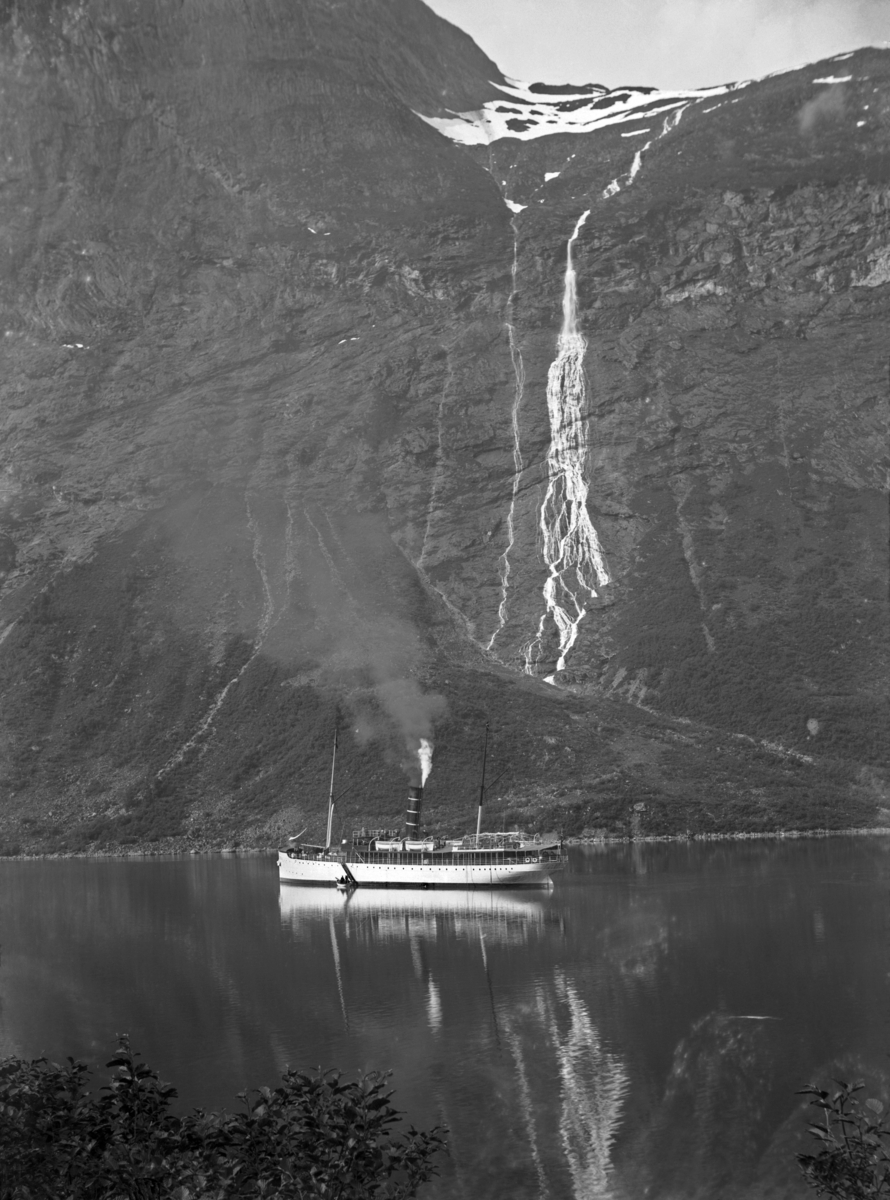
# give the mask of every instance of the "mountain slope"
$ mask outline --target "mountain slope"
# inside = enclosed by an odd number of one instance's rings
[[[357,735],[344,741],[345,820],[395,819],[415,739],[436,726],[430,821],[471,808],[483,719],[495,727],[497,812],[617,833],[875,823],[888,799],[883,710],[887,679],[886,366],[890,237],[888,51],[856,54],[597,129],[466,145],[430,125],[501,103],[509,84],[469,39],[418,3],[131,2],[12,6],[2,22],[3,122],[10,139],[2,195],[3,274],[2,747],[0,829],[8,845],[73,846],[161,837],[266,839],[294,822],[319,821],[335,708]],[[587,210],[572,250],[587,389],[580,438],[590,513],[612,580],[589,601],[555,688],[559,630],[548,622],[540,511],[554,455],[546,386],[561,321],[568,238]],[[532,676],[524,672],[539,627]]]

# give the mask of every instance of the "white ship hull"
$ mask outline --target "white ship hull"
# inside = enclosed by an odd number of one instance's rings
[[[540,887],[549,885],[552,872],[562,867],[560,862],[542,860],[536,856],[529,855],[530,861],[496,864],[415,864],[346,862],[320,858],[289,857],[285,852],[278,857],[279,878],[282,883],[334,886],[345,877],[351,886],[365,887],[426,888],[465,888]]]

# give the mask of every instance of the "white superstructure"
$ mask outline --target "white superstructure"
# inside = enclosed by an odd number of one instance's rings
[[[299,842],[279,851],[278,866],[281,883],[338,886],[342,888],[371,887],[410,888],[488,888],[549,886],[552,874],[564,864],[561,842],[556,833],[528,835],[517,830],[494,833],[478,833],[457,839],[439,838],[422,835],[419,822],[424,789],[412,786],[409,791],[405,833],[392,829],[353,830],[351,844],[344,843],[338,848],[330,845],[330,818],[326,845]]]
[[[279,853],[278,863],[280,882],[361,887],[481,888],[528,886],[548,886],[553,872],[563,866],[559,840],[521,841],[518,836],[494,835],[503,842],[497,847],[491,834],[482,845],[456,850],[451,843],[432,845],[426,851],[401,849],[362,849],[355,846],[349,851],[334,851],[319,847],[297,845]]]

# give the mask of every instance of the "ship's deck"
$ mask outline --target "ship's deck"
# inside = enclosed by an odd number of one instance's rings
[[[565,855],[557,848],[520,850],[508,849],[478,849],[456,850],[448,849],[424,851],[396,851],[390,852],[349,850],[338,851],[312,847],[298,847],[283,851],[289,858],[307,861],[322,861],[355,864],[401,866],[444,866],[475,867],[492,866],[496,867],[541,862],[552,864],[564,861]]]

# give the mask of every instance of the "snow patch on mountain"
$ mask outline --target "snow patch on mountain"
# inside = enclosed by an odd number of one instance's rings
[[[489,101],[479,110],[451,114],[446,117],[428,117],[418,113],[421,119],[454,141],[463,144],[487,144],[507,136],[524,140],[560,133],[585,133],[603,127],[664,115],[691,102],[725,94],[747,86],[749,81],[690,91],[667,91],[646,87],[627,87],[610,89],[594,84],[562,93],[552,86],[537,83],[526,84],[509,78],[505,84],[494,84],[503,94],[503,98]]]

